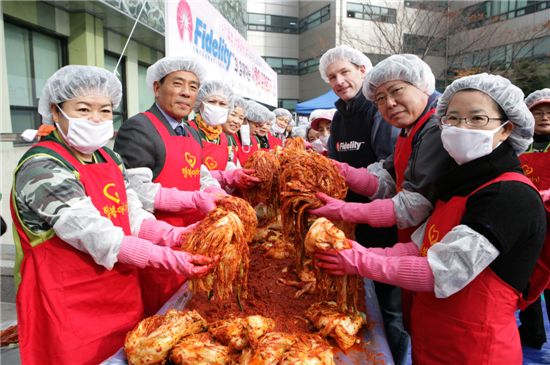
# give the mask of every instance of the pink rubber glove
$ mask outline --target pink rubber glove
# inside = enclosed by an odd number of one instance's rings
[[[249,175],[255,172],[254,170],[248,169],[241,169],[237,168],[239,169],[234,169],[225,171],[219,170],[210,171],[211,175],[219,182],[222,187],[226,187],[243,189],[247,189],[251,187],[255,184],[261,182],[259,178]]]
[[[215,194],[228,195],[228,193],[224,190],[223,189],[213,185],[206,187],[203,191],[207,193],[217,195]]]
[[[217,206],[215,202],[217,198],[215,195],[199,191],[183,191],[176,188],[165,188],[161,187],[155,197],[154,206],[155,210],[159,210],[171,212],[179,212],[186,209],[197,209],[201,214],[206,214]]]
[[[360,249],[354,245],[351,249],[338,251],[334,250],[326,251],[316,251],[315,256],[315,261],[317,266],[325,270],[332,275],[359,275],[383,283],[399,286],[406,289],[416,291],[434,291],[434,279],[433,274],[426,257],[416,256],[382,256],[374,254],[365,249]]]
[[[157,246],[146,240],[131,236],[124,236],[122,242],[117,258],[119,262],[133,265],[142,268],[149,266],[169,270],[181,275],[184,275],[189,278],[205,276],[217,263],[217,258],[212,259],[201,255],[194,255],[181,251],[176,251],[166,247]]]
[[[181,245],[180,236],[193,230],[199,222],[183,227],[175,227],[163,221],[152,219],[146,219],[142,221],[138,237],[150,241],[156,245],[172,247]]]
[[[340,162],[335,160],[332,160],[337,167],[340,173],[345,179],[346,183],[351,190],[356,193],[365,196],[370,196],[377,192],[378,186],[378,178],[367,170],[367,168],[355,168],[344,162]]]
[[[420,252],[419,248],[413,241],[405,243],[398,243],[391,247],[383,248],[377,247],[367,248],[368,252],[382,256],[418,256]]]
[[[543,202],[547,203],[548,202],[550,201],[550,189],[546,190],[543,190],[539,191],[540,194],[542,198]]]
[[[391,199],[384,199],[376,200],[370,203],[351,203],[333,198],[323,193],[317,193],[316,196],[326,204],[318,209],[309,210],[310,214],[324,217],[331,220],[339,220],[353,223],[368,224],[374,227],[390,227],[396,224],[396,220],[393,203]]]

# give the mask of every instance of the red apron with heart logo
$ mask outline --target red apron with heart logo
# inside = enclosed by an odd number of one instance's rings
[[[25,364],[98,364],[114,353],[123,345],[126,333],[143,317],[143,310],[137,269],[130,265],[118,263],[110,270],[95,263],[91,256],[74,248],[55,235],[40,243],[32,242],[27,234],[11,198],[12,218],[20,241],[23,257],[20,267],[21,279],[16,298],[21,362]],[[99,152],[107,162],[90,164],[82,164],[61,144],[51,141],[43,141],[36,145],[56,152],[77,172],[87,195],[101,215],[109,219],[127,235],[131,235],[125,184],[120,168],[102,148]]]
[[[168,188],[174,187],[186,191],[200,190],[200,169],[202,158],[202,148],[192,135],[188,136],[171,135],[167,127],[153,114],[149,112],[144,112],[155,127],[164,142],[166,151],[166,159],[162,170],[154,181]],[[160,308],[186,280],[185,276],[179,275],[171,271],[148,267],[140,270],[140,279],[144,305],[145,315],[151,315],[157,312]],[[194,210],[189,209],[178,213],[156,211],[155,215],[157,219],[164,221],[175,226],[186,226],[196,222],[203,217]]]
[[[433,292],[415,292],[411,314],[411,330],[413,363],[422,364],[522,364],[522,351],[515,318],[520,293],[499,278],[488,266],[465,287],[456,293],[446,298],[436,298]],[[516,173],[505,173],[482,185],[466,197],[453,197],[448,202],[438,201],[432,214],[427,223],[421,253],[425,257],[430,247],[438,242],[454,227],[459,225],[465,210],[467,198],[486,186],[502,181],[516,181],[524,183],[534,188],[531,182],[524,175]]]

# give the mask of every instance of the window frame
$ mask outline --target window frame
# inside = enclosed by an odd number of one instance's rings
[[[2,137],[2,141],[14,142],[14,146],[23,146],[31,144],[33,142],[26,142],[19,138],[20,131],[15,127],[12,115],[12,111],[17,112],[30,112],[29,116],[32,112],[32,120],[31,127],[38,129],[42,123],[40,114],[38,112],[38,105],[42,90],[36,90],[36,77],[34,48],[35,44],[33,34],[38,33],[44,36],[54,39],[58,44],[58,49],[59,65],[58,69],[68,65],[68,38],[65,36],[46,28],[33,25],[10,16],[4,14],[4,43],[5,41],[5,32],[6,24],[22,29],[27,33],[28,39],[27,49],[29,57],[30,71],[29,75],[30,79],[31,95],[32,105],[22,105],[12,104],[11,99],[9,102],[9,108],[11,128],[14,133],[7,133],[7,138]],[[8,65],[6,59],[6,73],[7,81],[9,84],[9,74]],[[5,42],[3,47],[7,46]]]

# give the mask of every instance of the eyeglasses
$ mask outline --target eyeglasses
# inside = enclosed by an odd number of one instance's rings
[[[474,115],[471,117],[466,117],[464,118],[451,115],[445,115],[440,118],[440,126],[457,126],[462,120],[467,125],[474,128],[483,127],[487,125],[491,120],[503,121],[505,119],[499,118],[491,118],[486,115]]]
[[[406,86],[407,85],[402,85],[398,87],[397,87],[386,94],[375,97],[374,103],[378,106],[382,106],[386,104],[388,99],[388,95],[394,100],[399,99],[403,94],[405,90]]]
[[[536,118],[541,118],[545,116],[549,118],[550,118],[550,110],[546,110],[548,111],[536,111],[532,113],[535,119]]]

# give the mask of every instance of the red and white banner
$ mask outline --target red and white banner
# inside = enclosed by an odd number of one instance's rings
[[[218,79],[227,82],[237,94],[276,107],[277,105],[277,74],[247,43],[247,42],[215,8],[207,0],[166,0],[165,5],[165,30],[166,56],[196,56],[204,62],[208,73],[207,79]]]

